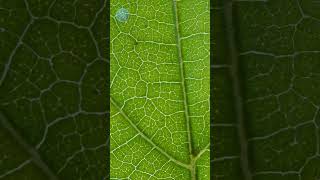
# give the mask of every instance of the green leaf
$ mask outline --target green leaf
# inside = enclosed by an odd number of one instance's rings
[[[265,180],[269,179],[282,180],[309,180],[318,179],[320,170],[319,149],[319,113],[320,61],[319,14],[320,2],[309,0],[286,0],[248,1],[236,1],[224,3],[220,2],[215,4],[214,34],[216,46],[219,50],[215,57],[212,73],[213,81],[213,137],[213,180],[237,180],[242,179]]]
[[[90,179],[94,180],[103,178],[107,176],[107,138],[105,134],[107,127],[106,117],[108,113],[108,103],[106,99],[108,92],[108,59],[108,51],[106,47],[108,33],[106,31],[108,10],[106,5],[108,1],[93,1],[79,0],[74,2],[62,0],[0,0],[0,179],[10,180],[29,179],[35,180],[52,179]]]
[[[210,179],[209,169],[210,121],[209,103],[210,81],[209,43],[210,19],[209,0],[193,1],[171,1],[145,0],[139,1],[113,0],[111,4],[110,22],[111,26],[111,70],[110,74],[111,100],[111,138],[110,142],[111,160],[111,179]],[[128,11],[129,16],[127,17],[124,9]]]

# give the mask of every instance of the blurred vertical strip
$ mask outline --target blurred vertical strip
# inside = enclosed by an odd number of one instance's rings
[[[107,87],[108,92],[107,93],[108,105],[107,107],[109,113],[110,112],[110,1],[111,0],[107,0],[107,13],[108,13],[106,17],[107,17],[106,22],[107,20],[107,43],[107,58],[108,60],[107,73],[108,79],[107,77],[108,89]],[[108,140],[107,147],[107,175],[105,179],[110,179],[110,113],[109,114],[108,112],[107,120],[108,121],[107,126],[107,142]]]

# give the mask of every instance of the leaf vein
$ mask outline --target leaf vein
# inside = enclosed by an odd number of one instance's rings
[[[118,111],[129,123],[138,133],[144,139],[154,147],[162,154],[168,158],[170,160],[176,164],[185,168],[189,169],[189,165],[186,164],[176,159],[170,155],[157,145],[142,132],[131,120],[127,115],[117,104],[111,96],[110,98],[110,102],[115,106]]]

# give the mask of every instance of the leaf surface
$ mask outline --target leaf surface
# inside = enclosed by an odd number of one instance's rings
[[[209,171],[210,119],[209,104],[210,78],[209,45],[209,0],[191,1],[159,1],[153,0],[123,1],[111,1],[111,41],[111,85],[111,140],[110,144],[111,156],[111,179],[209,179]],[[129,12],[129,17],[125,15],[123,8]]]
[[[107,10],[106,1],[90,1],[80,0],[75,2],[60,0],[0,0],[0,153],[0,179],[10,180],[29,179],[35,180],[52,179],[93,179],[101,179],[107,176],[106,165],[107,138],[105,134],[107,127],[106,117],[108,113],[108,104],[105,99],[108,93],[107,83],[108,77],[108,65],[106,43],[107,34],[106,30]]]
[[[319,22],[320,16],[318,9],[320,5],[317,1],[307,0],[285,0],[249,1],[218,2],[215,5],[215,41],[218,51],[212,67],[213,87],[213,123],[212,127],[213,137],[213,179],[218,180],[263,180],[267,179],[284,180],[308,180],[318,179],[320,170],[319,151],[319,79],[320,57],[319,38],[320,26]]]

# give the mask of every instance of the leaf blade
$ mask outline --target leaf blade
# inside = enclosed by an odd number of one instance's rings
[[[209,1],[201,1],[196,5],[205,12],[200,15],[205,17],[194,24],[190,23],[194,29],[205,21],[207,26],[200,28],[200,32],[196,33],[188,29],[180,20],[184,21],[183,17],[190,9],[191,2],[185,3],[180,1],[150,2],[139,1],[139,3],[120,1],[112,2],[111,25],[115,29],[111,33],[111,80],[111,95],[118,106],[118,110],[111,108],[112,114],[118,114],[119,110],[125,113],[137,130],[150,138],[149,144],[153,144],[164,151],[163,155],[167,157],[168,162],[176,162],[182,165],[182,169],[178,170],[172,167],[172,174],[159,170],[159,177],[149,172],[136,164],[137,169],[118,175],[119,163],[114,156],[111,160],[111,177],[115,178],[131,178],[141,171],[151,178],[162,178],[181,173],[180,178],[196,179],[197,168],[195,156],[203,150],[207,151],[209,142],[209,21]],[[126,23],[122,23],[116,20],[115,15],[118,9],[123,7],[129,10],[130,17]],[[188,50],[192,46],[192,42],[196,42],[197,38],[201,48],[194,51],[201,54],[197,57],[189,57]],[[117,131],[122,131],[117,124],[111,117],[111,135],[116,143]],[[207,155],[202,162],[204,168],[209,168],[209,160]],[[198,70],[191,67],[195,65],[199,65]],[[199,98],[193,98],[198,92]],[[125,146],[126,140],[124,140],[121,146]],[[110,149],[117,149],[118,144]],[[192,64],[195,59],[200,62]],[[127,140],[135,136],[132,134]],[[144,160],[144,155],[139,158]],[[200,69],[203,73],[197,73]],[[196,86],[201,86],[199,90]],[[191,13],[189,17],[195,14]],[[200,171],[207,173],[209,171]]]

